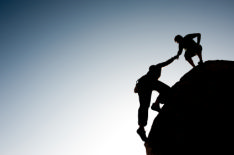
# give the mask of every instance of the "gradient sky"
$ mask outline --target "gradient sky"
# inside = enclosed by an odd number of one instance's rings
[[[137,79],[147,72],[150,65],[165,61],[177,53],[178,46],[173,39],[176,34],[186,35],[188,33],[200,32],[202,34],[201,43],[203,47],[203,60],[234,60],[234,19],[234,1],[228,0],[192,0],[157,0],[153,1],[121,0],[113,1],[109,0],[59,1],[40,0],[36,1],[21,1],[4,0],[0,1],[0,17],[1,21],[0,32],[0,125],[0,155],[92,155],[96,154],[108,155],[131,154],[140,155],[145,154],[143,143],[136,134],[137,124],[138,96],[132,92]],[[164,69],[160,80],[171,86],[177,82],[191,68],[182,55],[179,60]],[[158,113],[150,111],[148,132],[153,119]],[[153,101],[157,97],[157,93],[153,93]],[[198,58],[193,58],[197,65]]]

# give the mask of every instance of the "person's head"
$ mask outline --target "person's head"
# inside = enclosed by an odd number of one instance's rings
[[[152,76],[156,76],[154,75],[157,74],[157,69],[156,65],[151,65],[149,68],[148,75]]]
[[[156,70],[156,66],[155,65],[151,65],[149,68],[150,73],[151,72],[154,72]]]
[[[176,43],[180,43],[183,39],[184,38],[180,35],[176,35],[174,39],[174,40]]]

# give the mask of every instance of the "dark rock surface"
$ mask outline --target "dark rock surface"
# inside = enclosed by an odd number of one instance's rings
[[[159,114],[155,119],[150,132],[146,145],[147,155],[207,155],[234,154],[233,140],[234,124],[234,114],[233,110],[234,104],[234,61],[220,61],[208,61],[194,68],[182,77],[172,88],[172,94],[168,102],[164,106]]]

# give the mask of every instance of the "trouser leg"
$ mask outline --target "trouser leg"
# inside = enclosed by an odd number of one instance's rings
[[[139,96],[140,106],[138,110],[138,122],[139,126],[145,126],[147,125],[148,115],[148,111],[150,104],[151,97],[152,91],[146,91],[144,92],[139,92],[138,94]]]
[[[192,57],[196,55],[197,54],[193,51],[186,51],[184,57],[185,55],[185,59],[189,62],[190,66],[191,64],[194,68],[195,66],[195,65],[192,59]]]
[[[151,108],[151,109],[159,112],[160,110],[160,103],[164,104],[167,100],[169,96],[170,88],[169,86],[164,83],[160,81],[156,81],[158,82],[155,82],[153,86],[153,90],[157,90],[159,93],[159,95],[154,103]]]

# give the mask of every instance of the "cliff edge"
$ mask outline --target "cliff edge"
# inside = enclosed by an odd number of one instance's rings
[[[223,154],[233,154],[233,132],[234,114],[233,110],[234,104],[234,95],[233,91],[234,85],[234,61],[218,61],[208,61],[194,68],[183,76],[171,89],[172,93],[169,99],[168,103],[166,103],[159,114],[155,119],[148,137],[148,142],[145,144],[148,155],[206,155],[210,154],[214,155]]]

